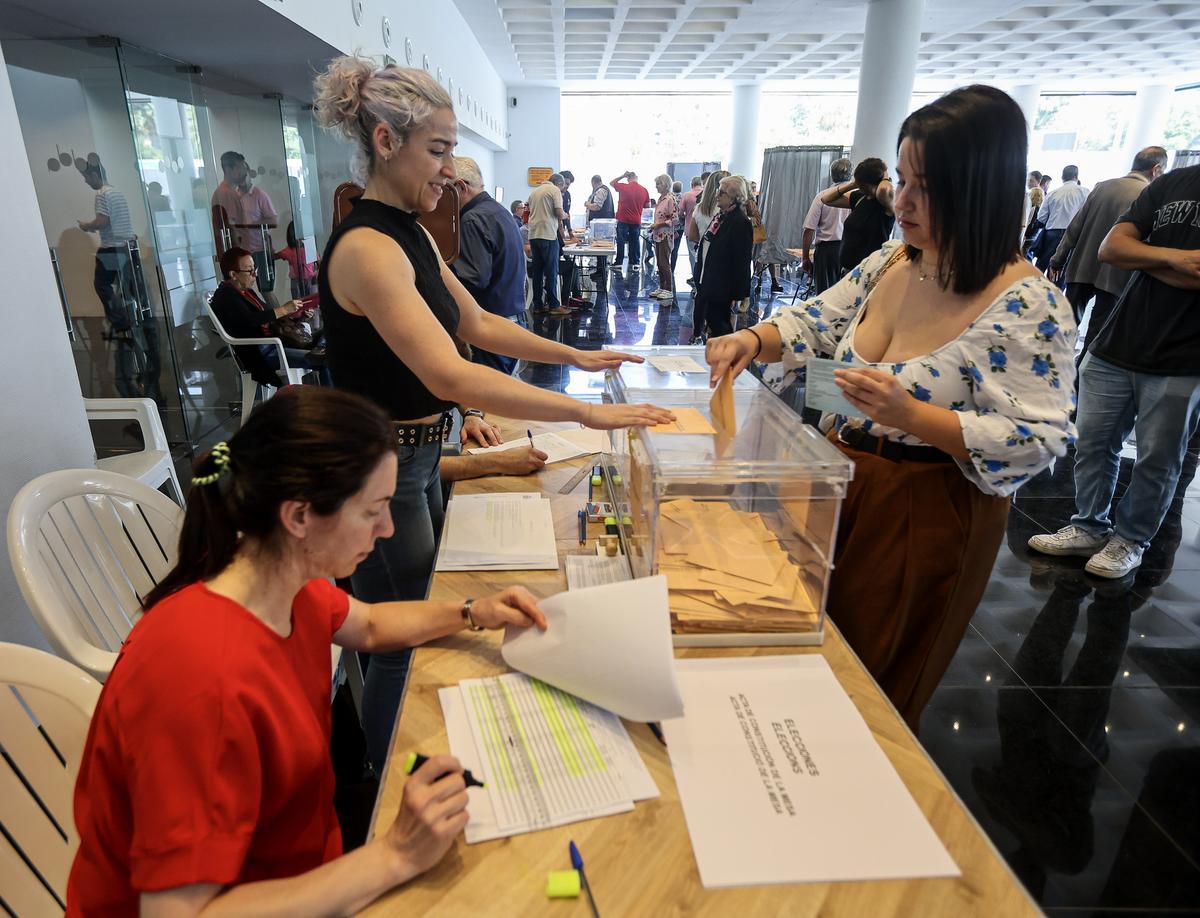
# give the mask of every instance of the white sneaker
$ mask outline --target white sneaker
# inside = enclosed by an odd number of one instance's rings
[[[1087,572],[1097,576],[1112,579],[1119,579],[1141,564],[1144,551],[1142,546],[1128,541],[1114,535],[1099,553],[1092,556],[1084,567]]]
[[[1026,542],[1030,548],[1041,553],[1058,556],[1075,555],[1089,557],[1104,548],[1108,540],[1108,536],[1094,536],[1074,524],[1067,526],[1055,533],[1034,535]]]
[[[674,299],[674,292],[664,289],[660,289],[650,294],[653,297],[662,300]]]

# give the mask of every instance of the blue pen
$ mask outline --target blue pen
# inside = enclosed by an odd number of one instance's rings
[[[667,745],[664,734],[659,724],[654,722],[649,722],[648,726],[651,731],[658,740],[661,743],[665,746]]]
[[[586,877],[584,869],[584,862],[580,852],[574,841],[569,841],[569,847],[570,855],[573,868],[579,872],[582,887],[586,893],[593,918],[600,918],[591,889]]]
[[[527,429],[527,436],[529,440],[531,448],[534,448],[535,446],[531,429]]]

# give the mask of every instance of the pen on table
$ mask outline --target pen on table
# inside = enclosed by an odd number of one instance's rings
[[[578,510],[579,532],[579,543],[582,545],[586,544],[587,540],[586,532],[587,520],[586,510]]]
[[[405,762],[404,770],[405,774],[411,774],[425,763],[429,759],[425,755],[415,752],[410,752]],[[468,770],[463,770],[462,776],[467,787],[473,786],[483,788],[485,784],[474,777],[472,773]]]
[[[527,429],[527,436],[529,440],[531,448],[535,447],[533,436],[531,429]]]
[[[661,726],[657,723],[653,722],[648,722],[648,726],[651,731],[659,741],[661,743],[665,746],[667,745]]]
[[[589,884],[584,869],[584,862],[581,854],[574,841],[569,841],[569,849],[573,867],[579,872],[582,886],[587,896],[593,918],[599,918],[598,910]]]

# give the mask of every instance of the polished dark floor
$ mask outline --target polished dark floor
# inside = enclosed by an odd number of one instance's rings
[[[1030,554],[1025,542],[1032,534],[1059,529],[1074,511],[1071,456],[1028,484],[1014,500],[1006,539],[984,597],[953,662],[922,718],[920,740],[1023,883],[1050,916],[1200,915],[1200,481],[1193,481],[1200,456],[1200,437],[1194,442],[1171,510],[1139,570],[1119,582],[1104,581],[1083,573],[1083,559],[1051,559]],[[676,304],[647,298],[644,272],[612,277],[609,291],[593,294],[597,305],[574,316],[533,318],[532,327],[542,335],[581,347],[688,343],[693,331]],[[573,370],[535,365],[520,371],[530,383],[584,395],[595,382]],[[784,278],[784,293],[770,295],[766,276],[745,322],[789,303],[795,284]],[[1123,494],[1134,456],[1129,448],[1116,498]],[[687,261],[681,254],[679,287],[686,291]]]

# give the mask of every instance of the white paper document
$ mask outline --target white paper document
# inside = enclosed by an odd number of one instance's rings
[[[865,365],[858,362],[850,363],[823,358],[811,357],[806,363],[805,404],[806,408],[854,418],[864,418],[863,414],[849,402],[835,381],[834,370],[860,367]]]
[[[607,436],[605,431],[581,428],[577,429],[538,434],[533,437],[533,446],[547,454],[547,464],[563,461],[581,456],[604,451],[607,447]],[[471,448],[467,451],[472,454],[483,454],[502,451],[529,445],[530,441],[528,437],[520,437],[496,446]]]
[[[482,788],[469,788],[469,820],[465,832],[468,844],[630,810],[635,801],[658,796],[658,790],[618,717],[522,674],[511,673],[499,677],[472,679],[439,691],[451,752],[486,785]]]
[[[816,655],[678,660],[675,664],[687,716],[662,724],[702,883],[707,888],[763,884],[958,876],[958,869],[822,656]]]
[[[653,356],[647,358],[647,362],[655,369],[661,372],[704,373],[709,371],[708,367],[702,365],[690,356],[684,355],[682,356]]]
[[[577,590],[631,579],[628,561],[623,554],[613,557],[598,554],[594,555],[567,555],[565,561],[568,590]]]
[[[549,624],[545,632],[533,628],[507,629],[502,648],[503,659],[510,666],[630,720],[646,722],[681,716],[684,711],[675,672],[666,577],[658,576],[563,592],[538,602]]]
[[[448,504],[435,569],[441,571],[470,570],[495,570],[558,569],[558,560],[551,503],[535,491],[505,494],[466,495],[453,497]]]

